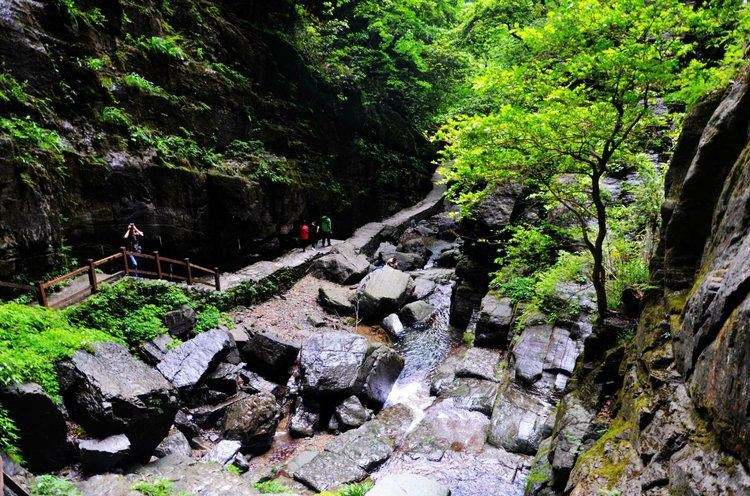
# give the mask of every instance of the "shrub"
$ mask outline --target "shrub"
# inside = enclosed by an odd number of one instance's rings
[[[195,332],[198,333],[202,332],[222,326],[230,328],[234,328],[234,322],[227,314],[223,313],[214,306],[212,305],[206,305],[201,313],[199,314],[196,325]]]
[[[0,406],[0,452],[5,453],[11,460],[20,461],[21,457],[19,452],[15,445],[18,440],[18,434],[17,429],[13,421],[9,417],[7,411]]]
[[[0,73],[0,102],[8,103],[15,102],[22,104],[28,103],[30,99],[29,95],[26,93],[25,86],[21,84],[14,78],[10,75],[5,73]]]
[[[606,261],[608,272],[607,286],[608,296],[608,306],[612,309],[618,309],[622,302],[622,293],[627,288],[633,288],[641,291],[648,288],[650,272],[646,258],[642,251],[642,244],[637,242],[623,239],[616,239],[607,246]]]
[[[73,484],[73,483],[63,478],[51,475],[42,475],[35,478],[31,488],[31,496],[81,496],[80,492]]]
[[[100,27],[104,25],[106,18],[99,8],[94,8],[84,11],[76,4],[76,0],[57,0],[58,4],[67,15],[71,22],[77,27],[79,22],[80,22],[91,27]]]
[[[258,482],[254,484],[254,488],[263,494],[278,494],[290,492],[290,489],[288,488],[277,479],[273,479],[271,480]]]
[[[366,481],[361,483],[347,485],[341,488],[338,492],[338,496],[363,496],[372,489],[374,484],[370,481]]]

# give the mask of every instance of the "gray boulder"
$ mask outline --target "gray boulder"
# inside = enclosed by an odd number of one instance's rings
[[[353,392],[359,378],[362,365],[367,355],[369,347],[367,340],[361,335],[332,331],[317,334],[308,339],[301,348],[300,359],[301,384],[303,391],[333,394],[344,394]]]
[[[295,405],[289,423],[289,431],[292,435],[300,437],[311,437],[320,426],[320,414],[319,407],[315,401],[299,397],[295,400]]]
[[[498,347],[505,345],[511,327],[513,314],[512,301],[508,298],[498,298],[488,293],[481,301],[480,311],[475,333],[475,344],[479,346]]]
[[[143,344],[140,348],[140,355],[147,364],[154,366],[161,362],[169,351],[175,338],[168,334],[163,334]]]
[[[37,473],[51,472],[64,466],[70,459],[71,447],[67,439],[67,427],[63,410],[44,391],[38,384],[31,383],[20,385],[13,385],[0,390],[0,404],[6,410],[18,429],[19,438],[17,444],[30,470]]]
[[[378,480],[374,487],[368,492],[368,496],[450,496],[450,490],[433,479],[418,475],[402,473],[401,474],[387,475]]]
[[[472,378],[456,378],[453,382],[442,389],[441,398],[453,398],[455,407],[467,410],[479,412],[489,417],[492,413],[494,404],[498,393],[499,386],[496,382]]]
[[[348,284],[355,283],[362,279],[369,271],[370,265],[367,257],[358,253],[353,246],[347,243],[342,243],[333,248],[331,253],[316,260],[313,265],[313,272],[318,276],[340,284]]]
[[[241,442],[230,440],[222,440],[211,448],[203,457],[201,461],[208,462],[212,462],[224,466],[232,462],[241,449]]]
[[[157,447],[153,455],[158,458],[162,458],[171,454],[180,454],[186,456],[190,456],[192,452],[190,444],[187,438],[181,431],[176,428],[173,428],[168,435]]]
[[[350,396],[335,408],[335,415],[338,421],[338,426],[345,428],[352,428],[359,427],[372,418],[373,412],[362,405],[359,399],[355,396]]]
[[[317,300],[320,305],[326,310],[334,314],[343,315],[349,315],[354,313],[354,306],[343,289],[337,288],[332,288],[320,287]]]
[[[244,397],[228,406],[224,422],[224,434],[227,439],[240,441],[243,451],[248,451],[256,453],[265,451],[271,446],[281,415],[281,409],[274,396],[270,393],[263,392]]]
[[[552,434],[553,422],[552,413],[554,408],[544,400],[534,395],[511,386],[506,388],[498,397],[492,415],[489,442],[510,452],[527,454],[532,455],[536,453],[542,440]]]
[[[163,319],[165,326],[168,330],[168,333],[180,339],[187,339],[193,334],[197,320],[197,316],[195,311],[187,305],[183,305],[178,309],[166,313]]]
[[[392,254],[391,258],[399,270],[408,271],[416,270],[422,268],[426,263],[427,259],[427,255],[416,253],[398,251]]]
[[[523,330],[519,341],[512,350],[512,354],[515,364],[514,363],[515,376],[517,380],[528,385],[532,385],[541,378],[544,368],[550,340],[552,335],[552,326],[546,324],[529,326]]]
[[[385,317],[381,323],[381,327],[385,330],[392,339],[397,340],[401,339],[404,335],[405,331],[404,327],[397,314],[393,313]]]
[[[414,280],[414,287],[412,295],[416,300],[421,300],[426,298],[432,294],[435,290],[437,286],[437,283],[429,277],[415,277]]]
[[[422,300],[418,300],[404,306],[399,313],[400,316],[404,323],[411,324],[427,321],[434,313],[436,308],[431,304]]]
[[[382,344],[371,347],[361,369],[358,383],[357,392],[366,399],[376,404],[382,405],[386,400],[394,384],[404,367],[405,361],[393,348]]]
[[[65,403],[74,419],[92,435],[102,437],[125,433],[131,444],[130,455],[137,460],[147,461],[156,447],[167,434],[174,420],[178,407],[174,389],[163,376],[136,359],[122,346],[112,343],[99,343],[91,346],[91,351],[79,351],[71,359],[61,362],[58,367]]]
[[[110,471],[120,465],[127,460],[130,454],[131,445],[127,436],[121,434],[111,436],[101,440],[81,440],[78,445],[82,466],[85,471],[91,473],[98,473]]]
[[[236,347],[234,340],[230,334],[224,330],[217,329],[204,332],[167,353],[163,360],[156,366],[160,373],[184,394],[189,394],[204,377]]]
[[[491,350],[473,347],[467,350],[461,359],[455,371],[457,377],[472,377],[492,381],[497,381],[497,369],[500,359],[500,354]]]
[[[593,414],[584,407],[582,403],[577,397],[570,395],[561,402],[553,436],[551,444],[551,451],[549,458],[555,480],[566,481],[574,466],[593,419]]]
[[[326,491],[343,485],[360,481],[367,477],[367,472],[360,467],[349,458],[340,454],[328,452],[323,452],[296,470],[293,475],[295,479],[318,492]]]
[[[411,277],[404,272],[385,266],[369,274],[360,284],[357,290],[357,297],[360,315],[364,318],[371,319],[391,313],[400,308],[409,295],[411,288]]]
[[[251,369],[255,370],[270,378],[284,378],[288,376],[288,371],[296,363],[300,348],[298,345],[272,331],[256,331],[250,333],[248,341],[242,349],[242,356]]]

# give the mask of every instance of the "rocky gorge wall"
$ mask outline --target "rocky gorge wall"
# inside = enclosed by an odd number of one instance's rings
[[[135,222],[148,234],[144,247],[208,262],[273,250],[303,217],[331,213],[340,235],[416,200],[429,186],[431,146],[403,115],[381,103],[363,105],[359,90],[325,75],[294,43],[297,19],[293,8],[285,2],[200,2],[191,0],[130,2],[3,0],[0,4],[0,148],[0,277],[45,271],[63,246],[71,246],[76,256],[98,256],[118,246],[126,223]]]
[[[651,267],[657,287],[650,292],[632,340],[618,339],[614,330],[623,325],[610,319],[586,344],[586,352],[577,365],[572,387],[558,412],[549,445],[538,452],[529,487],[532,494],[705,495],[741,495],[750,492],[750,332],[750,156],[750,74],[745,74],[723,94],[713,95],[694,108],[687,117],[670,166],[660,245]]]

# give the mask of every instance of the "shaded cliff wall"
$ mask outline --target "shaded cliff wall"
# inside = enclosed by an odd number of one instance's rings
[[[145,248],[191,256],[206,263],[226,257],[237,259],[277,248],[301,218],[330,212],[342,235],[361,223],[394,211],[419,198],[429,186],[432,147],[406,117],[382,104],[363,105],[357,88],[329,78],[296,47],[296,17],[291,2],[170,0],[100,2],[87,0],[45,2],[30,0],[1,0],[0,5],[0,271],[0,277],[45,271],[65,244],[79,256],[98,255],[117,247],[127,222],[134,221],[148,233]],[[34,135],[40,128],[59,141],[48,146]],[[8,81],[23,88],[21,96],[13,97]]]

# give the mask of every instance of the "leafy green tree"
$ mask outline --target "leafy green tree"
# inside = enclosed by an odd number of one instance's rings
[[[570,213],[579,227],[582,239],[593,259],[592,282],[596,291],[599,317],[603,318],[608,313],[604,248],[608,227],[606,196],[602,189],[603,179],[625,169],[633,168],[643,161],[642,151],[646,131],[660,121],[655,109],[659,98],[674,91],[682,69],[693,48],[685,37],[704,20],[701,13],[677,0],[572,0],[563,2],[546,2],[548,13],[536,21],[512,31],[522,45],[513,64],[490,62],[474,83],[478,91],[491,94],[496,106],[489,112],[452,119],[438,135],[447,142],[443,170],[453,193],[465,206],[482,196],[477,185],[491,185],[510,181],[525,184],[541,190]]]

